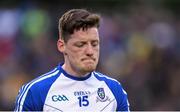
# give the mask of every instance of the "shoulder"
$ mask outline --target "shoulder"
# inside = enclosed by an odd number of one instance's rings
[[[113,78],[107,76],[103,74],[98,72],[94,72],[94,75],[98,80],[103,81],[104,81],[112,92],[115,97],[115,98],[117,102],[117,110],[120,111],[120,110],[123,111],[128,111],[129,109],[129,104],[126,91],[125,91],[120,83],[120,82]]]
[[[48,92],[48,91],[52,84],[56,79],[59,75],[59,70],[56,68],[49,72],[38,77],[28,83],[24,84],[20,90],[16,100],[16,110],[42,110],[43,104],[44,100],[45,102],[46,95]]]
[[[52,70],[44,74],[43,74],[27,83],[22,86],[21,93],[26,96],[28,92],[29,94],[30,90],[32,92],[38,93],[39,91],[44,90],[44,88],[50,87],[50,86],[55,80],[58,76],[59,74],[59,70],[56,68]]]
[[[98,72],[93,72],[95,77],[100,81],[105,81],[106,83],[116,85],[121,86],[121,83],[117,80],[106,75],[102,73]]]
[[[56,68],[52,70],[34,79],[25,85],[26,86],[28,86],[30,90],[34,90],[35,88],[35,90],[39,88],[43,88],[48,86],[48,85],[53,83],[57,78],[60,74],[59,75],[59,70]]]
[[[95,77],[100,81],[104,81],[114,94],[118,93],[118,92],[123,94],[127,94],[125,90],[123,88],[120,82],[117,80],[106,75],[99,72],[93,72]]]

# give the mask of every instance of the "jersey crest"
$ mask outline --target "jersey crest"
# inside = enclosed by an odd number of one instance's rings
[[[98,93],[99,98],[103,100],[105,97],[105,95],[104,88],[98,88],[97,95]]]
[[[102,102],[106,102],[104,101],[110,100],[108,96],[106,96],[104,89],[105,88],[98,88],[97,93],[98,94],[96,102],[101,101]]]

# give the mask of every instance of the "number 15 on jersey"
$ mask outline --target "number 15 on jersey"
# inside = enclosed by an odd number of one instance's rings
[[[87,95],[85,96],[80,96],[78,97],[79,103],[80,108],[81,107],[84,106],[88,106],[89,105],[88,96]]]

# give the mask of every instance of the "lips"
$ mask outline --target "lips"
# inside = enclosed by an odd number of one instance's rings
[[[95,61],[97,59],[93,58],[83,58],[82,61]]]

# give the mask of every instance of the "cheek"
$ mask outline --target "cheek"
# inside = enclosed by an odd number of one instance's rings
[[[67,52],[69,56],[75,59],[76,59],[82,56],[83,52],[82,50],[78,49],[70,49],[72,50],[68,50],[68,52]]]
[[[94,50],[97,55],[99,55],[99,48],[97,48]]]

